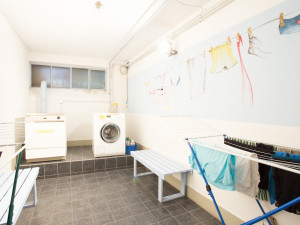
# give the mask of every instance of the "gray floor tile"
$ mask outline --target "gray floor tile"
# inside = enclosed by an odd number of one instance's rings
[[[83,171],[94,171],[95,166],[95,162],[94,159],[92,160],[87,160],[83,161]],[[90,156],[89,158],[91,158]]]
[[[120,221],[118,220],[124,219],[132,216],[131,215],[131,214],[128,208],[126,207],[122,207],[124,208],[120,208],[111,210],[112,215],[115,221]]]
[[[185,213],[186,211],[180,204],[176,203],[177,204],[173,204],[171,205],[166,207],[166,208],[171,214],[175,216]]]
[[[96,215],[94,215],[94,221],[95,225],[99,225],[106,224],[112,222],[114,222],[111,212],[106,212],[104,213],[100,213]]]
[[[132,215],[136,215],[144,213],[148,211],[149,211],[142,203],[141,204],[131,205],[129,208],[130,211]]]
[[[95,224],[93,222],[93,217],[91,216],[83,218],[82,218],[78,220],[74,220],[73,223],[73,225],[91,225]]]
[[[111,201],[114,200],[122,198],[120,197],[122,196],[118,193],[108,193],[110,194],[105,194],[105,199],[106,197],[107,201]]]
[[[106,212],[110,211],[109,205],[105,202],[104,203],[96,204],[98,205],[93,205],[91,208],[93,214],[96,215],[100,213]]]
[[[201,222],[201,224],[206,225],[222,225],[222,223],[218,220],[215,218],[207,220]]]
[[[71,166],[70,162],[62,162],[58,163],[58,174],[70,174],[71,170],[70,171]]]
[[[157,222],[153,215],[149,212],[141,214],[135,216],[135,218],[139,225],[140,224],[146,225],[151,224]]]
[[[90,206],[91,205],[95,205],[103,203],[106,203],[107,202],[105,198],[101,197],[89,197]]]
[[[63,211],[65,212],[60,212],[56,214],[55,213],[52,217],[52,221],[51,224],[62,225],[69,224],[67,223],[72,223],[72,211],[68,212],[67,212]]]
[[[57,163],[48,163],[46,164],[45,165],[45,176],[50,175],[58,174],[58,170],[57,170],[58,168]]]
[[[73,209],[73,220],[76,220],[87,217],[91,215],[91,210],[89,206],[86,206],[81,208],[75,209]]]
[[[81,172],[83,168],[82,167],[82,161],[72,161],[71,164],[71,173]]]
[[[74,210],[75,209],[81,208],[87,206],[89,206],[89,203],[88,198],[84,198],[82,199],[73,200],[72,202],[72,206]]]
[[[188,212],[183,214],[182,214],[175,217],[179,222],[185,225],[194,225],[200,222],[189,213]]]
[[[152,215],[156,218],[157,221],[161,221],[168,218],[172,217],[172,214],[167,211],[167,210],[163,208],[161,208],[151,211]]]
[[[46,225],[51,224],[51,217],[39,217],[41,218],[33,219],[31,220],[30,225],[42,225],[40,224]]]
[[[125,219],[124,219],[117,222],[117,225],[138,225],[137,222],[134,217],[130,217]]]
[[[214,218],[214,217],[203,209],[201,208],[198,209],[190,211],[191,214],[197,219],[201,222],[205,220],[211,219]]]
[[[173,218],[169,218],[165,220],[161,221],[160,220],[160,225],[180,225],[180,224],[176,219],[172,217]]]
[[[153,201],[144,202],[144,205],[150,210],[154,210],[159,208],[163,208],[162,202],[161,204],[158,200],[151,200]]]
[[[109,202],[109,206],[111,210],[124,207],[127,206],[127,205],[123,199],[116,199],[118,200],[107,201]]]
[[[182,206],[188,211],[194,210],[200,208],[198,205],[191,200],[188,200],[178,203]]]
[[[134,195],[133,196],[129,196],[124,198],[124,202],[125,201],[127,205],[133,205],[141,203],[141,201],[138,196]]]

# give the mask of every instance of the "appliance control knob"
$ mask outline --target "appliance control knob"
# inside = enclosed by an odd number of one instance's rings
[[[57,119],[60,119],[60,116],[57,116]]]

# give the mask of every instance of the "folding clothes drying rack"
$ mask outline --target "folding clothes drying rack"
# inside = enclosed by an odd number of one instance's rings
[[[296,167],[292,166],[291,167],[284,165],[286,164],[271,162],[267,160],[263,159],[249,157],[235,153],[227,151],[224,149],[219,148],[208,145],[209,144],[195,142],[191,139],[197,139],[214,137],[223,136],[225,137],[227,135],[214,135],[212,136],[201,137],[193,138],[186,138],[186,141],[190,148],[195,160],[197,165],[204,180],[206,185],[206,189],[211,197],[219,216],[221,221],[223,225],[225,225],[225,223],[221,213],[215,199],[210,186],[207,181],[195,152],[191,144],[195,144],[215,150],[229,154],[244,158],[258,162],[264,164],[281,169],[300,174],[300,169]],[[271,212],[265,213],[265,212],[257,198],[256,200],[263,214],[262,216],[257,217],[242,224],[240,225],[250,225],[258,222],[265,219],[268,221],[269,225],[271,225],[271,223],[268,218],[269,217],[291,206],[300,202],[300,196],[298,196],[298,197],[273,210],[269,211]]]

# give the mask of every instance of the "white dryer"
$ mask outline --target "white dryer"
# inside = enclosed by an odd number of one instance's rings
[[[116,155],[125,155],[125,115],[121,113],[95,113],[93,120],[93,152],[95,157],[109,156]]]

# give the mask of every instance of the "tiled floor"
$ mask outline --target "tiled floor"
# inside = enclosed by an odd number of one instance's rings
[[[76,175],[84,173],[97,172],[108,170],[123,169],[128,168],[133,166],[133,158],[129,155],[121,155],[105,157],[98,158],[94,158],[92,150],[92,146],[83,146],[79,147],[68,147],[66,160],[29,163],[28,164],[24,158],[21,163],[21,168],[36,167],[40,167],[39,175],[38,179],[50,178],[62,176]]]
[[[221,223],[188,198],[182,198],[164,203],[160,203],[157,199],[157,177],[153,175],[141,177],[137,179],[133,179],[133,168],[126,169],[100,172],[37,180],[38,202],[37,206],[29,208],[24,208],[18,220],[17,225],[83,225],[89,224],[94,225],[107,224],[114,225],[130,225],[141,224],[172,225],[181,224],[188,225],[192,224],[213,225],[220,225]],[[165,195],[177,192],[171,185],[165,183],[164,186]]]
[[[94,159],[93,150],[92,151],[92,146],[77,146],[75,147],[68,147],[67,150],[66,160],[61,160],[58,162],[66,161],[68,162],[73,161],[86,160],[90,159]],[[28,164],[25,159],[26,158],[22,158],[21,164]]]

